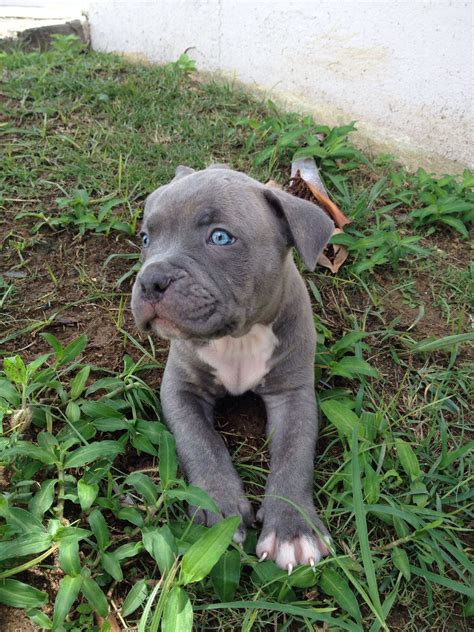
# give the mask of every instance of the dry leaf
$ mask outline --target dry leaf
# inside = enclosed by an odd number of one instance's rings
[[[322,180],[315,162],[312,158],[296,159],[292,162],[291,171],[291,180],[297,182],[299,178],[305,183],[315,200],[331,217],[338,228],[342,228],[351,221],[339,208],[335,203],[330,200],[326,189]],[[290,183],[290,192],[292,192]],[[304,197],[299,194],[298,197]],[[307,199],[307,196],[303,196]]]
[[[325,210],[330,214],[335,223],[337,227],[342,229],[345,225],[351,223],[351,221],[330,199],[322,194],[315,186],[312,182],[306,180],[306,183],[316,199],[323,208]]]
[[[318,258],[318,264],[319,264],[327,268],[335,274],[346,260],[348,256],[348,251],[343,245],[333,244],[329,244],[322,255]],[[343,233],[343,230],[339,228],[335,228],[333,234],[338,234]]]
[[[122,632],[122,630],[113,614],[109,614],[106,620],[97,614],[95,616],[97,626],[98,625],[101,629],[105,622],[110,625],[110,632]]]

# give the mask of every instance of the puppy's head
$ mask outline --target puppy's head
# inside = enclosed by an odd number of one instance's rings
[[[322,250],[332,234],[334,224],[317,206],[275,189],[269,189],[246,175],[221,167],[196,172],[186,167],[179,167],[171,183],[156,190],[147,198],[141,234],[143,246],[143,265],[135,281],[132,294],[132,309],[137,326],[145,330],[151,330],[164,338],[195,338],[207,340],[229,335],[242,336],[257,322],[269,322],[275,315],[284,279],[282,272],[292,246],[297,247],[306,266],[313,270]]]

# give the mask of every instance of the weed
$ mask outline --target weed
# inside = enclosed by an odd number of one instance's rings
[[[237,124],[246,128],[250,128],[251,132],[244,145],[244,150],[253,156],[253,163],[258,166],[268,164],[269,176],[273,173],[278,165],[285,164],[290,164],[293,158],[314,157],[320,159],[322,168],[329,171],[342,168],[349,169],[367,162],[366,157],[354,147],[346,142],[348,134],[355,129],[354,124],[332,128],[322,125],[316,125],[310,116],[303,117],[292,114],[281,114],[270,101],[269,106],[273,111],[272,116],[266,116],[260,120],[255,118],[249,119],[245,118],[238,120]],[[342,164],[335,162],[342,159]]]
[[[404,177],[410,188],[401,193],[397,192],[394,196],[402,199],[405,203],[419,207],[410,213],[410,217],[414,220],[414,227],[434,227],[440,224],[450,227],[459,232],[463,237],[468,238],[468,227],[474,220],[474,178],[472,172],[465,170],[461,178],[450,176],[436,179],[426,173],[423,169],[419,169],[415,175]]]
[[[189,57],[186,53],[180,55],[177,61],[170,64],[171,68],[184,73],[184,74],[188,74],[196,71],[196,62]]]
[[[84,235],[87,230],[99,234],[103,233],[107,236],[112,231],[119,231],[129,235],[135,235],[138,215],[140,211],[133,213],[130,221],[125,221],[114,214],[114,209],[127,201],[123,199],[113,197],[105,201],[104,199],[92,200],[86,191],[79,189],[74,191],[71,196],[63,197],[56,200],[58,208],[62,211],[60,215],[50,217],[43,212],[39,213],[25,211],[18,214],[17,218],[30,217],[39,218],[40,221],[33,226],[32,233],[36,233],[45,225],[53,229],[71,226],[77,227],[80,235]],[[93,205],[100,205],[98,211],[94,212]]]

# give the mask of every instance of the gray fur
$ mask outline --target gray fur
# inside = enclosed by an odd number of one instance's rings
[[[277,496],[287,498],[302,507],[323,534],[328,534],[316,515],[312,498],[314,449],[317,433],[317,422],[314,380],[315,333],[309,296],[291,255],[291,246],[297,247],[306,266],[313,269],[322,250],[332,234],[333,224],[317,206],[275,189],[269,189],[245,175],[220,166],[196,172],[186,167],[178,167],[173,181],[152,193],[146,202],[143,229],[150,236],[150,245],[144,252],[144,264],[135,281],[132,296],[132,309],[137,325],[172,341],[162,384],[161,397],[165,418],[176,439],[180,462],[188,481],[205,489],[221,508],[221,516],[200,510],[196,518],[209,526],[226,515],[241,515],[242,521],[236,540],[243,541],[246,527],[254,522],[254,514],[222,439],[213,426],[213,410],[216,399],[225,395],[225,388],[216,381],[212,368],[198,357],[198,350],[209,341],[229,335],[236,338],[243,336],[256,324],[271,325],[278,341],[270,361],[270,370],[254,391],[263,398],[267,412],[271,459],[271,470],[259,516],[263,521],[262,537],[272,531],[283,541],[290,541],[302,534],[311,534],[311,529],[299,511]],[[232,246],[218,247],[207,243],[210,231],[218,227],[226,229],[238,239]],[[168,288],[157,299],[146,295],[144,288],[162,286]]]

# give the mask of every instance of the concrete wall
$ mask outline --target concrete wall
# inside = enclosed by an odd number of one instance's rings
[[[89,0],[71,0],[67,2],[56,0],[0,0],[0,40],[8,38],[15,38],[27,30],[61,25],[73,20],[83,20],[82,11],[87,9]],[[40,35],[35,39],[28,38],[32,46],[38,46]],[[71,27],[71,32],[75,31]]]
[[[311,112],[319,121],[332,125],[357,120],[359,129],[358,142],[377,151],[390,151],[412,167],[421,165],[436,171],[455,171],[474,162],[472,144],[474,131],[472,103],[473,83],[472,3],[467,1],[285,0],[172,0],[138,1],[91,0],[89,10],[92,44],[95,49],[141,55],[155,62],[175,61],[186,48],[201,70],[218,71],[239,80],[294,109]]]

